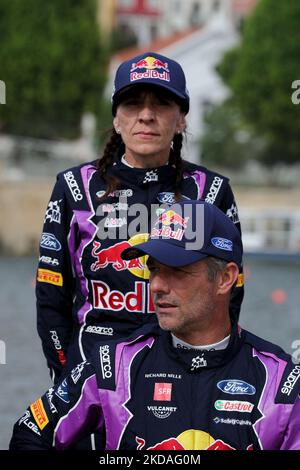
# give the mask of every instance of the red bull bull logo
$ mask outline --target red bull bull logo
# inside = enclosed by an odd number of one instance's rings
[[[127,269],[135,269],[133,268],[145,269],[141,262],[139,258],[126,261],[121,258],[121,254],[123,250],[132,246],[128,241],[123,241],[105,249],[101,249],[101,243],[96,241],[93,242],[92,256],[96,258],[96,261],[91,266],[91,271],[95,272],[100,269],[105,268],[110,264],[115,270],[119,271]]]
[[[130,81],[138,80],[144,78],[151,78],[163,80],[170,81],[170,75],[168,66],[168,62],[163,62],[156,58],[148,56],[132,64],[130,72]],[[145,68],[145,71],[140,71]]]
[[[169,438],[157,443],[145,449],[148,450],[152,450],[156,451],[161,450],[177,450],[175,451],[184,450],[237,450],[227,443],[220,439],[215,439],[209,434],[203,431],[191,429],[185,431],[178,436]],[[144,439],[136,436],[137,450],[142,450],[146,443]]]
[[[187,226],[187,222],[189,219],[189,217],[182,218],[179,214],[172,210],[168,210],[163,213],[159,216],[151,232],[151,237],[157,237],[172,238],[177,240],[181,240],[183,238],[184,232]],[[172,225],[175,227],[179,227],[175,230],[171,229],[170,225]],[[156,228],[155,226],[160,224],[163,226],[160,228]]]
[[[187,228],[187,222],[189,219],[189,217],[183,218],[179,214],[172,210],[168,210],[161,214],[160,215],[155,223],[155,225],[161,223],[168,226],[172,224],[174,225],[178,225],[183,228]]]

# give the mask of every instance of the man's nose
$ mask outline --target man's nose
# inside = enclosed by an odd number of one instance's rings
[[[150,289],[152,294],[158,294],[162,293],[166,294],[170,292],[170,286],[167,274],[162,272],[159,272],[155,273],[151,273],[150,280]]]

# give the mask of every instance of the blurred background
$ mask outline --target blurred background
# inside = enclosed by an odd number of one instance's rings
[[[296,359],[300,360],[299,288],[300,270],[300,2],[271,0],[50,0],[0,0],[0,278],[0,449],[7,448],[13,424],[29,404],[51,384],[35,328],[34,282],[38,246],[44,213],[57,172],[99,156],[112,122],[110,103],[114,73],[120,62],[145,51],[154,51],[178,60],[184,68],[191,99],[184,158],[228,175],[238,203],[245,250],[246,293],[241,316],[241,325],[259,335],[279,344]]]

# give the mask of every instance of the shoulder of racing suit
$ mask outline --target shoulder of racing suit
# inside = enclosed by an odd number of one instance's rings
[[[198,199],[203,199],[207,202],[213,204],[219,205],[225,200],[229,195],[230,203],[232,203],[231,198],[232,198],[231,194],[232,192],[229,183],[229,179],[223,175],[216,172],[210,170],[203,166],[188,162],[184,160],[184,171],[183,178],[193,178],[195,181],[199,189],[198,194]]]
[[[69,168],[57,174],[57,178],[58,184],[61,184],[64,189],[67,199],[69,204],[73,210],[89,210],[89,203],[87,197],[85,188],[86,186],[84,180],[88,181],[90,175],[97,171],[96,160],[91,162],[85,163],[80,165]]]
[[[133,356],[146,345],[150,338],[152,340],[159,336],[161,331],[157,325],[152,323],[144,325],[133,333],[124,341],[120,341],[120,339],[97,342],[91,355],[91,363],[93,364],[96,374],[98,387],[101,389],[111,390],[115,390],[119,379],[119,374],[121,371],[124,373],[122,361],[124,351],[126,350],[126,356]]]
[[[245,343],[251,345],[253,357],[257,357],[260,362],[264,364],[269,377],[273,375],[277,385],[276,384],[277,391],[275,399],[275,403],[282,404],[293,404],[299,395],[300,391],[300,364],[294,363],[292,357],[288,354],[279,346],[261,338],[247,331],[245,331]]]

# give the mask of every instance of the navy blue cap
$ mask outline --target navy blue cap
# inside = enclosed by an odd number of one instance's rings
[[[230,218],[214,205],[201,201],[184,200],[167,208],[159,215],[152,228],[148,241],[126,249],[122,252],[121,257],[126,260],[137,258],[145,255],[149,255],[162,264],[173,267],[178,267],[187,265],[203,259],[209,256],[221,259],[228,262],[235,262],[240,268],[242,265],[243,247],[240,233]]]
[[[114,90],[112,96],[112,112],[115,116],[118,97],[121,91],[130,86],[138,84],[149,84],[159,86],[168,90],[179,99],[183,110],[186,114],[189,109],[189,95],[186,86],[186,82],[185,75],[182,68],[179,63],[169,58],[153,52],[145,52],[126,61],[120,64],[117,70],[114,83]]]

